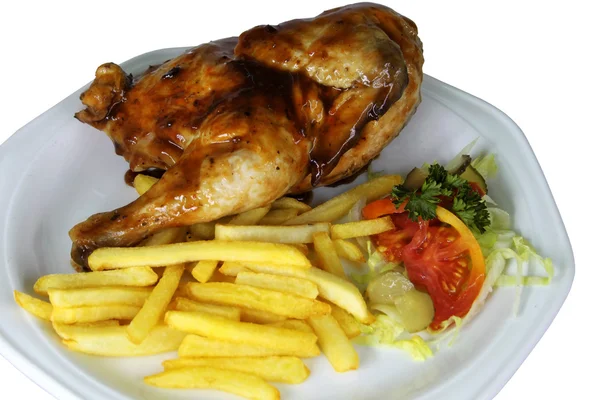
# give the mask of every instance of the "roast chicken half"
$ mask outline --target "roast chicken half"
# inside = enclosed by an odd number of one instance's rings
[[[329,10],[314,18],[289,21],[276,26],[266,25],[253,28],[234,38],[220,40],[201,45],[134,78],[113,63],[101,65],[91,86],[80,97],[86,108],[75,115],[79,120],[105,132],[113,140],[117,152],[129,162],[131,171],[143,171],[153,168],[167,171],[152,188],[132,203],[113,211],[96,214],[70,230],[74,261],[84,266],[88,254],[97,247],[132,246],[161,229],[209,221],[267,205],[285,194],[306,192],[317,186],[330,184],[354,174],[371,161],[403,128],[419,104],[423,60],[422,47],[414,22],[384,6],[365,3]]]

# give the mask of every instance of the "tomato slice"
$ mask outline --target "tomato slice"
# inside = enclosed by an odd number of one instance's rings
[[[380,234],[373,237],[375,244],[388,260],[403,262],[410,280],[418,289],[426,291],[431,297],[435,308],[434,318],[429,327],[430,332],[444,329],[452,316],[463,317],[467,314],[478,295],[485,279],[485,262],[478,243],[467,226],[451,212],[441,207],[436,208],[437,220],[413,222],[408,217],[408,213],[396,213],[395,207],[389,198],[368,204],[363,211],[363,216],[384,215],[379,213],[391,210],[395,213],[392,217],[397,229]],[[390,208],[388,201],[395,209]]]

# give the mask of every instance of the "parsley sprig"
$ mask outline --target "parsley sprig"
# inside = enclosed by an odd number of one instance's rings
[[[485,203],[481,197],[471,186],[469,182],[457,175],[448,173],[443,166],[436,163],[429,166],[429,175],[419,189],[411,190],[402,185],[394,186],[392,193],[392,199],[397,206],[408,200],[405,208],[411,220],[417,221],[420,216],[424,221],[436,218],[436,208],[443,196],[452,199],[451,211],[455,214],[471,229],[482,233],[490,223],[490,218]]]

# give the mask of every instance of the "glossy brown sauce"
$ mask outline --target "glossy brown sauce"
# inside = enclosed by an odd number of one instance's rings
[[[273,43],[273,53],[267,52],[267,57],[273,56],[273,62],[292,62],[294,54],[286,49],[294,46],[294,31],[289,31],[295,24],[330,23],[335,20],[335,29],[329,29],[322,40],[311,46],[307,51],[326,60],[328,56],[328,40],[340,47],[340,38],[353,37],[358,14],[352,10],[362,7],[348,6],[341,12],[296,22],[292,21],[275,26],[268,25],[251,29],[239,37],[214,42],[214,49],[208,51],[206,46],[200,46],[160,65],[152,65],[140,76],[135,78],[132,89],[127,92],[123,101],[115,105],[106,118],[120,135],[113,135],[116,152],[129,160],[134,171],[155,167],[167,169],[176,163],[202,123],[212,112],[227,111],[226,104],[234,104],[238,107],[247,107],[246,115],[250,115],[254,98],[267,98],[269,107],[280,110],[294,123],[298,141],[304,139],[310,142],[309,170],[311,175],[311,182],[314,187],[334,169],[342,155],[356,144],[361,137],[361,131],[368,122],[379,119],[402,94],[406,82],[393,77],[401,76],[402,65],[379,64],[380,73],[369,81],[366,76],[349,87],[324,86],[308,75],[308,69],[289,70],[270,65],[260,56],[255,61],[252,50],[266,43]],[[203,84],[196,74],[198,70],[213,65],[223,79]],[[214,88],[208,93],[198,93],[207,87]],[[135,87],[144,82],[142,89]]]

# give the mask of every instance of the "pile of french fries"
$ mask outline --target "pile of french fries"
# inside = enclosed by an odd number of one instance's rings
[[[314,208],[291,198],[282,198],[267,206],[213,222],[163,230],[133,248],[99,248],[90,255],[88,262],[92,273],[45,275],[34,284],[34,291],[48,302],[15,290],[15,300],[24,309],[51,324],[64,345],[74,351],[101,356],[140,356],[178,350],[178,358],[165,361],[163,372],[144,378],[147,384],[164,388],[207,388],[225,391],[252,399],[279,399],[279,391],[266,381],[293,384],[304,382],[310,374],[302,359],[324,354],[337,373],[358,369],[359,358],[350,340],[361,333],[360,324],[370,324],[374,320],[360,292],[346,277],[341,258],[360,263],[365,261],[364,254],[352,239],[380,233],[394,228],[389,218],[339,224],[333,223],[346,215],[360,197],[370,201],[384,196],[402,180],[399,176],[383,176],[348,191]],[[140,195],[150,188],[157,179],[139,174],[133,182]]]

